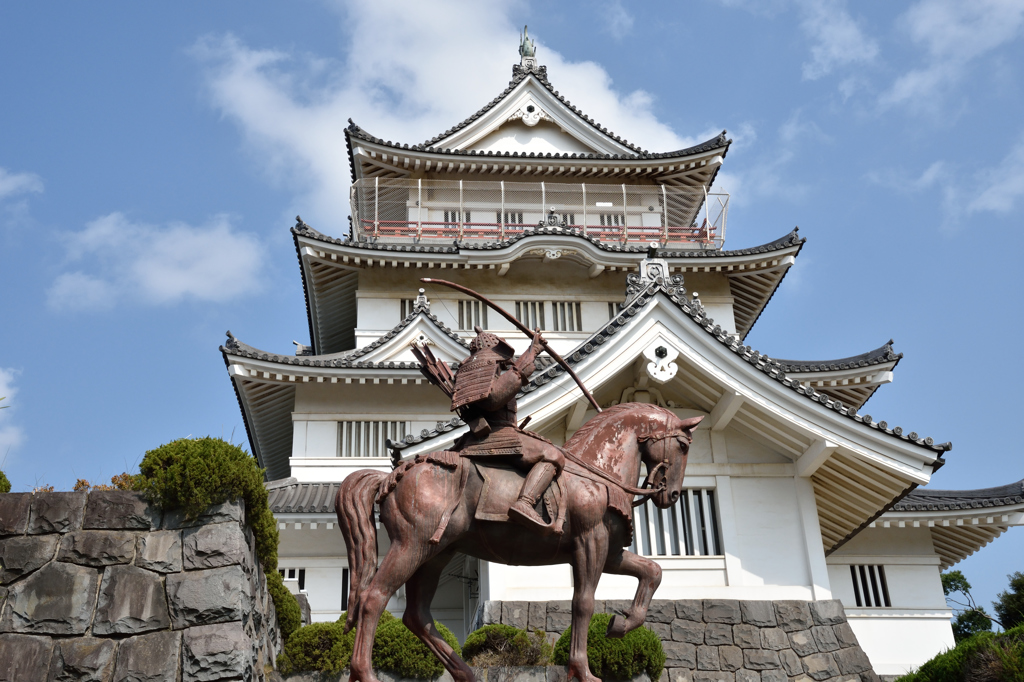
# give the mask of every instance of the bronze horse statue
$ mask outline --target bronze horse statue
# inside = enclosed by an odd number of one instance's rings
[[[513,501],[523,475],[510,468],[495,467],[452,452],[440,452],[405,460],[389,474],[374,470],[359,470],[346,477],[336,497],[337,518],[347,546],[351,575],[346,630],[359,625],[351,661],[351,682],[377,682],[370,659],[378,619],[392,595],[405,584],[407,604],[402,621],[439,659],[457,682],[474,682],[473,672],[436,631],[429,608],[443,570],[457,551],[491,562],[513,565],[571,564],[573,577],[572,626],[568,676],[583,682],[601,682],[588,670],[587,633],[594,606],[594,593],[602,572],[635,576],[639,582],[631,607],[609,623],[608,637],[620,637],[642,624],[662,574],[659,565],[626,549],[632,542],[631,506],[635,495],[649,496],[659,508],[668,508],[679,499],[692,432],[702,418],[680,419],[667,409],[648,404],[626,403],[607,409],[588,421],[564,446],[567,462],[559,481],[545,497],[554,532],[545,533],[507,521],[481,519],[478,508],[488,495]],[[378,567],[373,509],[375,502],[392,544]],[[647,478],[642,489],[630,485],[639,480],[641,463],[646,464]]]

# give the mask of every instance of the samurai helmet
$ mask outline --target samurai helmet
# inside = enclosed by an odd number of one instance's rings
[[[491,350],[506,360],[511,359],[514,355],[514,350],[505,340],[495,334],[484,331],[479,326],[475,326],[476,336],[470,343],[470,349],[471,353],[475,354],[483,350]]]

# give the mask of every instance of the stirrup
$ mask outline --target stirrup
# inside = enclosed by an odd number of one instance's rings
[[[508,514],[510,519],[528,527],[534,527],[547,532],[554,532],[561,535],[560,529],[554,529],[552,524],[545,523],[543,519],[529,503],[529,499],[518,499],[510,508]]]

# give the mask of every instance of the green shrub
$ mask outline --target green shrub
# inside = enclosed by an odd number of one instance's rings
[[[302,671],[318,671],[324,673],[338,673],[348,666],[351,656],[355,631],[344,634],[344,622],[322,622],[307,625],[297,629],[287,641],[283,652],[278,656],[277,665],[279,672],[285,675]]]
[[[955,648],[947,650],[925,663],[916,671],[898,678],[897,682],[961,682],[965,680],[1000,680],[1017,681],[1024,680],[1024,625],[1002,633],[981,632],[959,643]]]
[[[441,663],[419,638],[410,631],[399,619],[393,617],[389,619],[380,619],[375,636],[372,658],[374,668],[394,673],[401,677],[434,678],[443,673],[444,669]],[[462,653],[456,637],[443,625],[435,621],[435,627],[447,643],[460,655]]]
[[[240,497],[245,501],[248,521],[254,533],[257,553],[265,572],[269,574],[277,570],[277,548],[279,539],[276,522],[268,505],[268,493],[263,484],[264,471],[259,468],[254,458],[239,447],[218,438],[179,438],[146,453],[140,465],[141,479],[137,484],[150,500],[162,509],[182,509],[188,519],[196,519],[210,506]]]
[[[548,665],[553,650],[547,642],[543,632],[539,630],[535,631],[532,636],[526,631],[509,625],[491,624],[472,632],[466,639],[462,649],[462,655],[470,665],[482,667],[503,666],[525,666]]]
[[[628,680],[645,671],[651,680],[659,680],[666,658],[660,638],[652,631],[642,626],[628,633],[621,639],[607,638],[605,633],[612,616],[608,614],[597,614],[592,617],[588,631],[588,661],[591,672],[604,680]],[[568,665],[571,628],[562,633],[554,648],[553,661],[559,665]]]
[[[11,484],[6,476],[3,471],[0,471],[0,493],[9,493],[11,489]]]
[[[266,574],[268,591],[273,601],[276,611],[279,629],[283,643],[287,643],[291,637],[301,626],[301,611],[296,599],[283,583],[283,579],[277,571],[273,571]]]

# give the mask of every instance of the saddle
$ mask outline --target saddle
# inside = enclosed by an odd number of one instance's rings
[[[472,459],[484,482],[475,515],[478,520],[502,522],[509,522],[508,510],[517,499],[527,474],[514,466]],[[567,491],[560,477],[556,477],[538,501],[535,509],[546,522],[552,532],[564,524],[567,505],[566,500]]]

